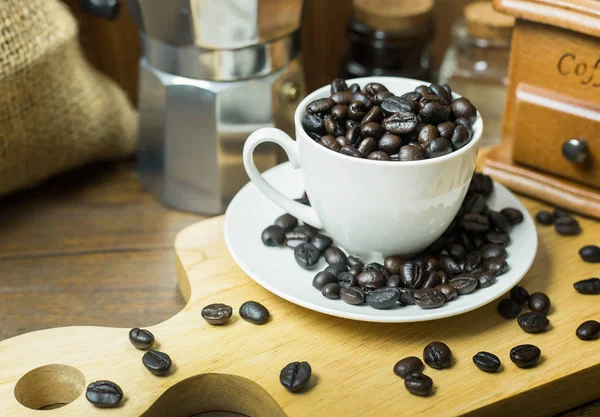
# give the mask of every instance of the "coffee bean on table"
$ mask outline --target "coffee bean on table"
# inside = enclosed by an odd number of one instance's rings
[[[261,304],[257,302],[253,301],[248,301],[243,303],[240,307],[239,312],[240,316],[246,321],[256,325],[260,325],[264,324],[269,320],[270,316],[268,309]]]
[[[269,226],[262,232],[261,239],[264,245],[272,247],[276,246],[280,246],[284,244],[285,238],[285,233],[284,229],[280,226],[274,225]]]
[[[149,371],[153,374],[159,376],[164,375],[169,372],[172,365],[171,357],[165,353],[154,350],[150,350],[144,354],[142,358],[142,362],[145,367]]]
[[[333,274],[337,277],[340,273],[344,272],[348,272],[348,268],[346,264],[342,263],[335,263],[330,265],[324,270]]]
[[[337,276],[332,273],[328,271],[322,271],[318,273],[317,273],[314,278],[312,284],[316,289],[320,291],[323,287],[324,286],[331,283],[337,283]]]
[[[433,309],[441,307],[445,303],[446,299],[445,295],[441,290],[434,288],[424,288],[415,290],[412,295],[414,302],[418,306],[423,309]],[[400,302],[405,303],[402,299],[402,292],[401,295]]]
[[[579,281],[574,284],[574,288],[581,294],[600,294],[600,279],[595,277]]]
[[[86,392],[86,398],[90,403],[99,408],[111,408],[119,406],[123,398],[123,392],[119,386],[113,382],[104,380],[101,380],[90,383],[87,387]]]
[[[540,333],[546,331],[550,323],[546,315],[546,314],[535,312],[527,312],[519,315],[517,320],[519,325],[521,329],[528,333]]]
[[[571,236],[577,235],[581,233],[581,229],[579,224],[577,220],[573,218],[569,217],[561,217],[556,219],[554,223],[556,232],[560,234],[560,235]]]
[[[494,258],[489,258],[483,261],[481,265],[482,270],[487,271],[494,273],[494,275],[499,276],[503,274],[508,271],[509,266],[505,259],[497,257],[492,257]]]
[[[473,356],[473,363],[481,370],[487,372],[496,372],[500,368],[501,364],[500,360],[497,356],[493,354],[488,352],[483,351],[479,352]]]
[[[541,355],[541,351],[537,346],[529,344],[522,344],[524,345],[519,345],[512,348],[509,355],[512,362],[516,365],[521,368],[529,368],[535,365],[538,361]]]
[[[488,271],[481,271],[483,272],[477,274],[478,286],[478,288],[486,288],[492,285],[496,282],[496,277],[492,272]]]
[[[528,292],[524,287],[520,286],[516,286],[511,289],[510,293],[510,297],[518,303],[520,304],[518,305],[522,305],[527,301],[529,297],[529,293]]]
[[[515,208],[505,208],[500,211],[506,218],[510,223],[510,224],[514,226],[523,222],[524,218],[524,217],[521,211]]]
[[[296,261],[302,268],[307,269],[311,269],[315,267],[319,260],[321,255],[320,251],[311,243],[303,243],[294,248],[294,256]]]
[[[553,224],[555,219],[552,213],[548,211],[544,210],[540,210],[542,211],[537,212],[535,216],[536,221],[541,224],[544,225],[549,225]]]
[[[570,215],[567,211],[560,209],[556,208],[555,210],[554,208],[553,214],[555,218],[564,217],[569,217]]]
[[[298,392],[306,388],[310,380],[312,371],[310,365],[306,362],[292,362],[285,366],[280,373],[280,382],[289,392]]]
[[[291,230],[297,226],[298,222],[297,218],[289,214],[284,214],[276,219],[274,223],[274,225],[283,228],[285,232],[287,232]]]
[[[320,252],[324,252],[333,242],[333,240],[329,237],[325,235],[319,234],[311,238],[311,242]]]
[[[377,270],[373,269],[367,269],[359,274],[357,278],[358,284],[363,288],[370,290],[372,290],[383,287],[386,283],[386,279],[383,273]]]
[[[373,308],[378,309],[388,309],[394,306],[398,302],[400,297],[400,293],[395,288],[391,287],[386,287],[373,290],[366,295],[366,300],[367,304]]]
[[[329,246],[324,253],[324,257],[326,261],[329,265],[334,264],[345,264],[347,260],[346,256],[342,250],[334,246]]]
[[[450,301],[454,299],[458,296],[458,293],[455,287],[449,284],[443,284],[438,286],[434,288],[438,290],[445,296],[446,301]]]
[[[204,307],[201,312],[201,316],[210,324],[215,325],[221,325],[225,324],[229,321],[232,316],[233,311],[231,307],[225,304],[215,303],[216,304],[211,304]]]
[[[153,344],[155,340],[154,335],[149,331],[144,329],[136,328],[132,328],[129,333],[129,339],[133,346],[141,350],[149,349]]]
[[[345,302],[352,305],[358,305],[362,304],[365,300],[365,292],[358,287],[350,287],[348,288],[341,288],[340,293],[340,298]]]
[[[508,319],[514,318],[518,316],[521,312],[521,304],[513,299],[509,298],[501,299],[497,307],[497,310],[500,315]]]
[[[339,299],[340,297],[341,286],[337,283],[330,283],[322,287],[321,291],[322,295],[329,299]]]
[[[445,343],[441,342],[432,342],[425,347],[423,353],[424,362],[431,367],[437,369],[443,369],[448,368],[452,366],[453,358],[452,353],[450,349]]]
[[[420,358],[414,356],[410,356],[402,359],[395,364],[393,370],[396,375],[404,379],[414,374],[421,373],[424,367],[424,365]]]
[[[594,320],[590,320],[583,323],[578,327],[576,331],[576,335],[579,339],[588,341],[593,340],[600,334],[600,322]]]
[[[600,247],[593,245],[588,245],[583,247],[579,250],[579,254],[582,259],[586,262],[591,263],[600,263]]]
[[[433,389],[433,383],[432,379],[428,376],[421,373],[416,373],[408,376],[404,379],[405,387],[407,391],[414,395],[425,396],[431,396]]]
[[[358,285],[356,277],[351,273],[349,272],[342,272],[337,275],[338,284],[343,288],[346,288],[353,287]]]
[[[506,249],[502,245],[490,243],[485,245],[480,249],[483,259],[496,258],[506,258],[508,255]]]
[[[529,308],[532,312],[536,312],[546,314],[549,312],[551,306],[551,302],[548,296],[544,293],[540,292],[536,292],[531,294],[528,299],[528,304]]]

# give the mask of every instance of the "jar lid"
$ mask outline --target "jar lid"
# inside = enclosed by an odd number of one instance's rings
[[[510,40],[515,22],[515,17],[505,15],[494,10],[491,1],[479,1],[464,6],[464,13],[467,24],[469,34],[473,37],[481,39],[492,40]]]
[[[434,0],[422,0],[418,1],[412,0],[353,0],[353,13],[355,19],[366,25],[380,30],[396,32],[414,29],[422,25],[428,24],[432,18],[432,12],[434,4]]]

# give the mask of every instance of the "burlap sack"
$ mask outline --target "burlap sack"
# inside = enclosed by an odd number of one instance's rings
[[[77,25],[66,6],[58,0],[0,0],[0,194],[33,185],[55,174],[93,161],[121,157],[134,151],[136,132],[136,115],[124,94],[115,84],[90,66],[83,56],[78,40]]]

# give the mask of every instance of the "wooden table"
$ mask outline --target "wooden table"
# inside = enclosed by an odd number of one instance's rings
[[[72,325],[94,325],[118,327],[146,326],[162,322],[183,308],[184,302],[177,288],[172,248],[175,234],[184,227],[203,218],[199,216],[170,210],[163,207],[137,183],[134,162],[126,161],[85,168],[59,177],[37,188],[4,198],[0,203],[0,340],[39,329]],[[562,415],[567,416],[600,416],[600,400]]]

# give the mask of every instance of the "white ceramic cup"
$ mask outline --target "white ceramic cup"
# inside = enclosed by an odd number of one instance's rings
[[[367,160],[347,156],[330,150],[312,140],[302,128],[301,120],[306,114],[305,108],[311,101],[331,95],[329,84],[308,95],[298,106],[295,112],[296,141],[282,131],[274,128],[259,129],[248,137],[243,150],[244,165],[251,180],[262,193],[285,211],[306,223],[325,231],[341,246],[349,252],[363,256],[412,255],[428,247],[445,231],[460,208],[474,170],[482,132],[483,124],[479,114],[474,126],[474,133],[471,141],[461,149],[439,158],[408,162]],[[285,196],[266,182],[253,161],[253,150],[263,142],[276,143],[284,149],[293,167],[302,169],[305,188],[312,207],[306,206]],[[347,81],[363,87],[370,82],[381,82],[393,93],[400,95],[426,83],[416,80],[391,77],[366,77]]]

